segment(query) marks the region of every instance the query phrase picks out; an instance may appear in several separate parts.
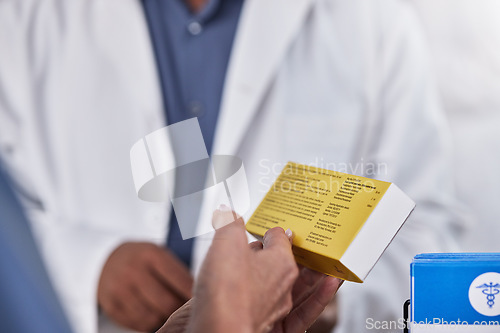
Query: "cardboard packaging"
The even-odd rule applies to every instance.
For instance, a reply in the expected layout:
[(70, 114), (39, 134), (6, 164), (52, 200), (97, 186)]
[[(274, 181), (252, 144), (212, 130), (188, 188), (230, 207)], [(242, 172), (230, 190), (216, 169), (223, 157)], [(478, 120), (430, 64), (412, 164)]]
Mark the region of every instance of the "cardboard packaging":
[(476, 333), (489, 332), (500, 332), (500, 253), (436, 253), (434, 254), (421, 254), (416, 256), (411, 265), (411, 306), (410, 327), (412, 333), (431, 332), (472, 332)]
[(368, 274), (414, 208), (416, 204), (395, 185), (390, 183), (289, 162), (286, 166), (247, 223), (247, 230), (258, 238), (263, 236), (268, 229), (279, 226), (285, 229), (289, 228), (294, 232), (293, 251), (297, 262), (305, 266), (323, 273), (343, 279), (362, 283)]

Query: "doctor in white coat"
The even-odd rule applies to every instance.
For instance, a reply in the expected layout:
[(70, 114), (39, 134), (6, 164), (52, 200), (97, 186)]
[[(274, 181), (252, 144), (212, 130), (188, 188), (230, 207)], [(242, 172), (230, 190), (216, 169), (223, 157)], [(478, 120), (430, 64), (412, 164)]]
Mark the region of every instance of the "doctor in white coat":
[[(428, 67), (426, 50), (413, 15), (400, 1), (336, 0), (246, 0), (242, 11), (228, 69), (212, 154), (236, 155), (244, 161), (250, 189), (251, 212), (256, 206), (283, 165), (290, 160), (395, 182), (417, 202), (417, 208), (364, 285), (345, 285), (340, 296), (340, 331), (364, 332), (368, 317), (378, 320), (398, 320), (401, 304), (408, 296), (409, 263), (414, 254), (425, 251), (445, 251), (453, 248), (454, 234), (460, 230), (450, 211), (454, 199), (449, 158), (449, 140)], [(137, 240), (161, 243), (165, 238), (171, 204), (142, 202), (137, 198), (130, 171), (129, 150), (137, 140), (166, 124), (152, 47), (141, 5), (138, 0), (5, 0), (0, 3), (0, 156), (13, 174), (56, 288), (77, 332), (95, 332), (98, 328), (97, 286), (102, 268), (111, 252), (123, 242)], [(196, 239), (193, 273), (197, 271), (210, 242), (210, 235)], [(209, 219), (219, 203), (217, 198), (206, 196), (199, 220)]]
[(498, 239), (500, 232), (497, 207), (498, 195), (500, 153), (498, 148), (500, 144), (500, 96), (499, 92), (500, 72), (500, 22), (497, 17), (500, 12), (500, 1), (484, 0), (479, 3), (472, 0), (449, 0), (436, 2), (424, 0), (414, 0), (413, 3), (422, 21), (431, 49), (432, 60), (437, 76), (439, 90), (446, 115), (450, 123), (454, 147), (455, 180), (458, 198), (467, 205), (471, 216), (471, 227), (466, 234), (463, 245), (465, 251), (483, 251), (496, 252), (500, 250)]

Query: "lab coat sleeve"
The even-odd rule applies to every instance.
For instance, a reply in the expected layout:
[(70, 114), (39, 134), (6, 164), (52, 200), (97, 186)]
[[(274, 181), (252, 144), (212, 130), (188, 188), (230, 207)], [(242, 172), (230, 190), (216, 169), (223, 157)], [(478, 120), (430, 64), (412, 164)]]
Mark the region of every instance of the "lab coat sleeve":
[(58, 198), (54, 193), (56, 182), (50, 182), (50, 173), (44, 171), (43, 154), (50, 154), (50, 150), (40, 148), (33, 138), (35, 123), (42, 121), (37, 110), (37, 94), (44, 89), (37, 75), (37, 63), (43, 59), (43, 48), (39, 48), (40, 53), (34, 51), (36, 43), (42, 43), (47, 31), (39, 30), (35, 23), (43, 18), (43, 9), (54, 4), (49, 1), (7, 1), (0, 1), (0, 159), (6, 166), (17, 187), (19, 196), (28, 213), (31, 225), (53, 284), (75, 331), (79, 333), (91, 333), (97, 331), (97, 287), (102, 267), (111, 252), (125, 240), (125, 235), (101, 230), (89, 226), (83, 221), (67, 221), (56, 210)]
[(453, 183), (453, 170), (451, 162), (451, 142), (446, 122), (437, 97), (426, 48), (415, 17), (411, 10), (395, 1), (380, 3), (377, 19), (380, 31), (376, 41), (378, 51), (374, 61), (374, 100), (362, 152), (363, 163), (371, 164), (373, 172), (367, 176), (394, 182), (417, 203), (413, 213), (363, 284), (345, 284), (340, 291), (340, 322), (336, 332), (386, 332), (388, 326), (382, 327), (383, 322), (391, 324), (398, 331), (402, 331), (402, 307), (405, 300), (409, 298), (410, 263), (414, 255), (423, 252), (457, 251), (457, 238), (463, 230), (463, 221), (454, 214), (456, 204)]
[(32, 223), (55, 288), (58, 293), (75, 332), (80, 333), (90, 333), (98, 331), (98, 309), (97, 294), (98, 284), (102, 268), (110, 254), (114, 249), (127, 240), (126, 236), (86, 227), (84, 223), (69, 224), (67, 220), (60, 219), (46, 212), (34, 211), (29, 211)]

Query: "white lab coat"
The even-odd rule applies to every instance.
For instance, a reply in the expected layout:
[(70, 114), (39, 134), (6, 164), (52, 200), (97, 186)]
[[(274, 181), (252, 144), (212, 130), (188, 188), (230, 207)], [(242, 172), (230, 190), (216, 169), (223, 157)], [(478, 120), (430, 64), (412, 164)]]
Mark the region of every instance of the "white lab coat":
[[(416, 252), (449, 249), (452, 217), (447, 209), (453, 200), (447, 135), (428, 71), (425, 49), (411, 12), (397, 1), (287, 0), (247, 0), (243, 9), (229, 66), (214, 146), (213, 154), (233, 154), (243, 159), (248, 179), (252, 211), (265, 193), (279, 169), (289, 160), (372, 176), (395, 182), (417, 202), (417, 209), (363, 286), (345, 285), (341, 299), (341, 319), (351, 332), (362, 332), (366, 316), (394, 319), (408, 293), (409, 262)], [(141, 239), (161, 243), (165, 237), (170, 204), (141, 202), (137, 197), (130, 172), (129, 149), (138, 139), (164, 125), (164, 115), (153, 53), (144, 17), (139, 0), (9, 0), (0, 2), (0, 141), (1, 156), (17, 182), (56, 287), (77, 332), (95, 332), (97, 327), (96, 289), (101, 268), (111, 251), (122, 241)], [(198, 238), (195, 247), (195, 273), (210, 243), (210, 236)], [(210, 219), (212, 211), (218, 204), (216, 197), (206, 196), (200, 219)]]
[(455, 178), (458, 198), (466, 205), (472, 221), (470, 230), (465, 235), (463, 246), (464, 251), (500, 251), (499, 239), (500, 233), (497, 206), (499, 195), (500, 174), (497, 169), (500, 162), (500, 27), (500, 2), (496, 0), (442, 0), (438, 2), (430, 0), (413, 0), (430, 44), (433, 64), (437, 74), (438, 85), (446, 114), (451, 126), (454, 148)]

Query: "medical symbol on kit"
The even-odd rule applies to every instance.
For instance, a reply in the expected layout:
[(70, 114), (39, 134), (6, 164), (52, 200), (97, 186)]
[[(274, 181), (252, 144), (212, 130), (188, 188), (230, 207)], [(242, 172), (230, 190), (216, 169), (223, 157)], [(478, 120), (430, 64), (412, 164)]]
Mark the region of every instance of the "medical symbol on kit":
[(500, 316), (500, 306), (495, 304), (500, 296), (500, 273), (496, 272), (486, 272), (476, 277), (469, 286), (469, 291), (468, 293), (470, 304), (475, 311), (485, 316), (493, 317)]
[(482, 293), (486, 295), (487, 301), (488, 306), (491, 308), (494, 306), (495, 302), (495, 296), (500, 293), (500, 284), (496, 283), (497, 284), (493, 284), (493, 281), (488, 284), (486, 283), (476, 287), (476, 288), (480, 288), (482, 289)]

